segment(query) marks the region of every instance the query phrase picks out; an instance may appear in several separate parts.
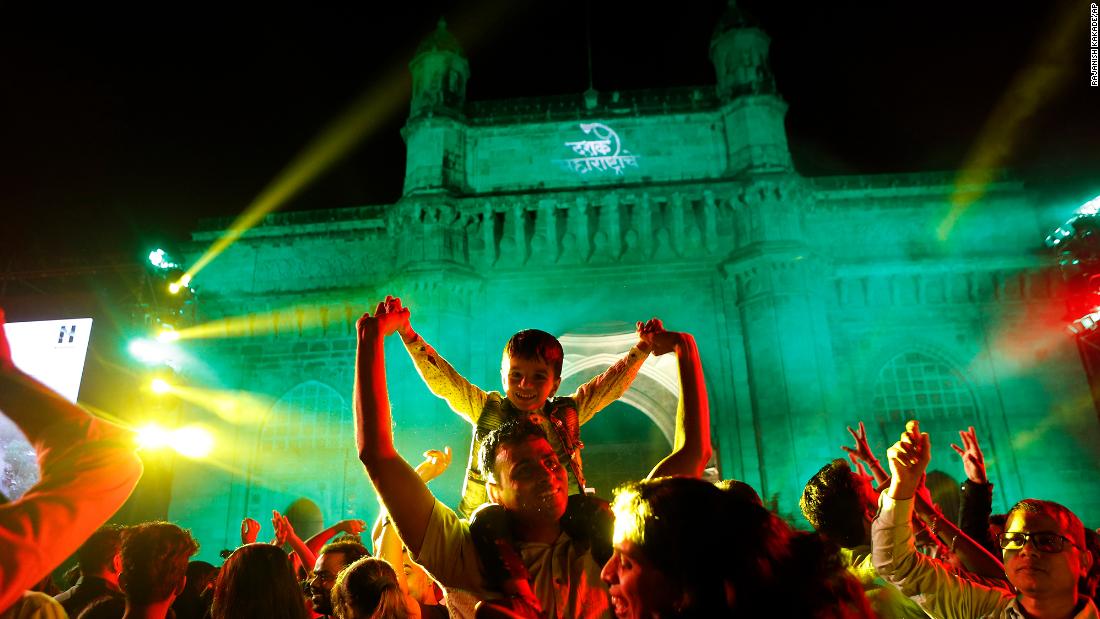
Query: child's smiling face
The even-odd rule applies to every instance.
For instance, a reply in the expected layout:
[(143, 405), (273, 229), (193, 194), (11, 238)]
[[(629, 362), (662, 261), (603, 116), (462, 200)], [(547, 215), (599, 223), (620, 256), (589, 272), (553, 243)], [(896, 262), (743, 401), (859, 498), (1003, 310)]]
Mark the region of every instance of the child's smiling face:
[(560, 378), (555, 375), (554, 367), (538, 358), (525, 358), (512, 355), (508, 357), (502, 365), (502, 384), (508, 400), (521, 411), (537, 411), (556, 391), (560, 383)]

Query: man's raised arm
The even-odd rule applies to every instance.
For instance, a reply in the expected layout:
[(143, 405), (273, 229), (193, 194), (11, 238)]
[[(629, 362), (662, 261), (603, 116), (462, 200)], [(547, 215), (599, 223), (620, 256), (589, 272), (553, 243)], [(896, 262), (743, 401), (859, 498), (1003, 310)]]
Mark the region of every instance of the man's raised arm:
[(384, 337), (395, 332), (409, 316), (408, 310), (401, 307), (400, 299), (388, 298), (376, 307), (375, 316), (365, 313), (357, 323), (358, 344), (357, 348), (354, 401), (356, 438), (359, 456), (377, 492), (410, 551), (415, 555), (420, 551), (435, 502), (434, 497), (412, 467), (399, 455), (394, 445), (392, 430), (392, 418), (387, 390), (384, 351)]
[(916, 552), (911, 518), (917, 493), (930, 459), (931, 452), (928, 433), (921, 433), (917, 421), (909, 421), (900, 440), (886, 452), (891, 473), (891, 484), (879, 497), (879, 512), (872, 525), (872, 561), (878, 574), (920, 605), (930, 616), (952, 619), (967, 617), (990, 616), (1010, 594), (1000, 589), (980, 585), (958, 575), (941, 562)]
[[(679, 368), (680, 395), (676, 419), (674, 451), (655, 466), (648, 478), (676, 475), (701, 477), (711, 453), (710, 436), (709, 404), (703, 373), (695, 340), (689, 333), (665, 332), (662, 328), (653, 339), (653, 353), (658, 355), (675, 350)], [(655, 327), (660, 328), (659, 321)]]

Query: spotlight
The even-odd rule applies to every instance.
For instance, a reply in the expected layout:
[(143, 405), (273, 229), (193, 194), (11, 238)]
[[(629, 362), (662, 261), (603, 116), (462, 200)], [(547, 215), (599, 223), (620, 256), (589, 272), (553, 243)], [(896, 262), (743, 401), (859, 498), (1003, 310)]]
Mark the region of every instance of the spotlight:
[(1077, 214), (1082, 215), (1095, 215), (1100, 213), (1100, 196), (1097, 196), (1080, 206), (1076, 211)]
[(1100, 325), (1100, 308), (1096, 308), (1095, 310), (1070, 323), (1067, 327), (1068, 331), (1074, 335), (1080, 335), (1091, 331), (1095, 331)]
[(172, 446), (181, 455), (191, 458), (203, 458), (210, 454), (214, 446), (214, 439), (210, 432), (199, 426), (188, 426), (175, 430), (172, 434)]
[(189, 285), (191, 281), (191, 276), (187, 274), (182, 274), (177, 280), (169, 284), (168, 289), (171, 295), (178, 295), (181, 291), (185, 290), (190, 291)]
[(172, 390), (172, 386), (166, 381), (160, 378), (154, 378), (150, 384), (150, 388), (155, 394), (162, 395), (168, 393)]
[(167, 253), (162, 249), (158, 248), (150, 252), (148, 256), (149, 261), (154, 267), (165, 270), (179, 267), (179, 265), (169, 260)]
[(174, 347), (167, 344), (168, 340), (158, 338), (156, 341), (143, 338), (131, 340), (128, 346), (128, 350), (132, 357), (148, 365), (160, 365), (170, 361), (175, 355)]
[(138, 429), (135, 439), (139, 447), (143, 449), (158, 449), (166, 446), (172, 441), (171, 433), (156, 423), (150, 423)]
[(1054, 230), (1051, 234), (1046, 237), (1045, 242), (1048, 248), (1055, 248), (1068, 238), (1072, 237), (1074, 234), (1074, 229), (1071, 223), (1067, 222), (1060, 227)]
[(165, 325), (156, 337), (159, 342), (172, 342), (177, 341), (181, 338), (179, 332), (175, 331), (171, 326)]

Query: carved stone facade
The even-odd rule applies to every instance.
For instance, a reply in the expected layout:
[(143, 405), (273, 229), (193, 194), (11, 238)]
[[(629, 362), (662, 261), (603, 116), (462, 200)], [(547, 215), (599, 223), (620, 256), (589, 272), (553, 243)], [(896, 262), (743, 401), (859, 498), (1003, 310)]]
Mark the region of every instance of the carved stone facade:
[[(1100, 442), (1085, 376), (1071, 339), (1057, 331), (1061, 304), (1057, 275), (1040, 259), (1041, 227), (1027, 192), (1009, 177), (997, 178), (943, 239), (938, 232), (956, 190), (953, 175), (913, 174), (872, 177), (804, 178), (793, 168), (783, 126), (785, 108), (765, 64), (767, 37), (735, 15), (725, 20), (711, 44), (720, 86), (653, 93), (604, 93), (591, 108), (581, 98), (465, 103), (469, 66), (445, 30), (435, 33), (410, 65), (418, 89), (404, 134), (409, 147), (405, 194), (393, 205), (268, 216), (197, 277), (202, 322), (247, 325), (194, 344), (211, 387), (262, 394), (271, 400), (270, 414), (317, 416), (318, 428), (344, 428), (308, 450), (288, 441), (284, 458), (269, 459), (262, 480), (245, 474), (258, 452), (273, 449), (265, 422), (225, 424), (221, 432), (234, 461), (214, 472), (200, 464), (180, 464), (171, 517), (194, 528), (214, 553), (241, 517), (284, 505), (259, 505), (251, 497), (311, 498), (328, 522), (354, 513), (365, 518), (376, 510), (368, 483), (355, 466), (350, 409), (355, 319), (386, 294), (400, 295), (411, 308), (416, 329), (476, 385), (498, 389), (501, 345), (519, 328), (537, 327), (563, 336), (567, 354), (565, 391), (602, 371), (629, 345), (632, 322), (659, 315), (669, 328), (695, 333), (707, 375), (717, 474), (746, 480), (793, 515), (804, 482), (849, 441), (844, 426), (867, 421), (873, 446), (882, 452), (900, 431), (903, 417), (925, 414), (936, 446), (934, 465), (961, 480), (961, 467), (948, 446), (968, 424), (978, 427), (997, 490), (995, 510), (1029, 494), (1066, 502), (1087, 520), (1100, 517), (1100, 497), (1086, 489), (1100, 471), (1085, 447)], [(396, 340), (387, 350), (398, 447), (412, 461), (425, 449), (451, 445), (461, 462), (470, 429), (425, 390)], [(667, 360), (651, 359), (626, 400), (667, 438), (675, 410), (675, 381)], [(321, 412), (293, 404), (322, 385), (343, 398), (343, 410)], [(460, 465), (433, 485), (443, 499), (454, 503), (461, 480)], [(196, 255), (225, 228), (216, 222), (193, 235)]]

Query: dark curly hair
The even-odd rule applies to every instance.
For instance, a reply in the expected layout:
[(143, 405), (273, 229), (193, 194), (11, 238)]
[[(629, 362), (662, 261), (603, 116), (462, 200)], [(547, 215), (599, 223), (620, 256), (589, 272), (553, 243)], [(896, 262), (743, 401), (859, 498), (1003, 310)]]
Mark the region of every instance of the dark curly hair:
[(349, 565), (361, 558), (371, 556), (371, 554), (364, 545), (355, 541), (342, 539), (327, 544), (322, 547), (318, 555), (324, 554), (339, 553), (343, 555), (345, 565)]
[(128, 599), (137, 604), (147, 604), (166, 600), (180, 587), (185, 577), (190, 557), (198, 551), (199, 546), (189, 532), (172, 523), (159, 521), (139, 524), (124, 530), (121, 553), (123, 565), (120, 580)]
[(551, 366), (554, 370), (554, 378), (561, 378), (564, 355), (563, 347), (557, 339), (549, 333), (535, 329), (526, 329), (518, 332), (511, 337), (506, 344), (503, 353), (503, 361), (513, 356), (525, 359), (533, 359), (541, 361)]
[(480, 468), (484, 475), (488, 476), (494, 474), (495, 465), (497, 454), (501, 445), (517, 443), (529, 437), (535, 437), (548, 440), (546, 433), (540, 426), (530, 421), (527, 416), (511, 418), (500, 426), (489, 433), (483, 442), (478, 455)]
[(76, 553), (81, 571), (86, 574), (110, 565), (121, 550), (122, 544), (123, 528), (116, 525), (106, 525), (96, 530), (81, 546)]
[(864, 496), (857, 484), (862, 483), (844, 459), (835, 459), (813, 476), (806, 485), (800, 501), (801, 511), (814, 529), (843, 548), (853, 548), (866, 543), (867, 530), (865, 525), (866, 509)]

